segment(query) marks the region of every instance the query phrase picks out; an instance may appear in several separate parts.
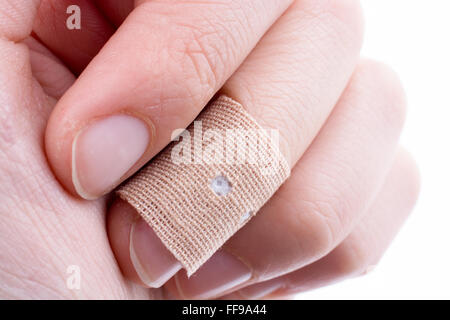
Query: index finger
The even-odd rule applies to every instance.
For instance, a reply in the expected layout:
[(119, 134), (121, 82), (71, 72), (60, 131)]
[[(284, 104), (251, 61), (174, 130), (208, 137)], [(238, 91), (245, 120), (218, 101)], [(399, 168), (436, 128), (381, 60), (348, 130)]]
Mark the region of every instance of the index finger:
[(245, 58), (265, 32), (290, 4), (292, 0), (238, 0), (223, 2), (176, 1), (139, 1), (138, 5), (101, 51), (93, 60), (70, 90), (64, 95), (56, 107), (49, 122), (46, 134), (46, 151), (51, 164), (61, 183), (71, 192), (88, 199), (94, 199), (108, 192), (136, 171), (170, 142), (172, 132), (176, 129), (186, 127), (196, 116)]

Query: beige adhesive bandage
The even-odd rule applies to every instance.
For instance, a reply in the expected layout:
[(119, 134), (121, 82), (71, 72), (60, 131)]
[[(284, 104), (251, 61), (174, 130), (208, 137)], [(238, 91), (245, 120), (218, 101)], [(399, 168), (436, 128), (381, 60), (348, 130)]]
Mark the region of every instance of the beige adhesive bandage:
[(278, 131), (274, 130), (269, 134), (268, 130), (262, 129), (240, 104), (225, 96), (221, 96), (208, 105), (191, 125), (179, 135), (175, 137), (173, 142), (139, 172), (118, 190), (119, 196), (133, 206), (153, 229), (166, 247), (180, 262), (187, 271), (189, 277), (193, 273), (258, 211), (271, 197), (290, 174), (289, 164), (278, 149)]

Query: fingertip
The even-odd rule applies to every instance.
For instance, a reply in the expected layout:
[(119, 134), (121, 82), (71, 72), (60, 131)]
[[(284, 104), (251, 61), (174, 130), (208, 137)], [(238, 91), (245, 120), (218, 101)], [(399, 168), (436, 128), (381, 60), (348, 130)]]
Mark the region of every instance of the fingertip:
[(181, 269), (181, 265), (170, 252), (169, 252), (155, 233), (146, 222), (142, 219), (131, 205), (120, 199), (116, 199), (109, 210), (108, 221), (108, 233), (112, 249), (125, 278), (143, 286), (153, 288), (158, 288), (162, 286), (174, 275)]
[(118, 197), (112, 204), (108, 211), (107, 220), (107, 230), (110, 244), (115, 257), (124, 277), (138, 284), (144, 285), (137, 274), (132, 263), (129, 250), (130, 244), (130, 237), (132, 225), (141, 218), (140, 217), (132, 206)]
[(53, 112), (48, 122), (45, 139), (45, 147), (49, 163), (56, 177), (68, 192), (75, 196), (88, 200), (94, 200), (108, 193), (142, 167), (152, 156), (152, 149), (155, 136), (155, 129), (153, 123), (145, 116), (129, 110), (100, 116), (85, 115), (73, 102), (73, 98), (69, 97), (67, 102), (63, 97)]
[(78, 198), (79, 196), (72, 181), (72, 171), (71, 166), (72, 156), (71, 152), (64, 152), (65, 146), (65, 140), (68, 135), (67, 129), (59, 131), (58, 128), (58, 124), (62, 120), (59, 112), (55, 108), (49, 118), (45, 132), (44, 143), (44, 147), (49, 167), (50, 167), (55, 177), (66, 191), (70, 194)]

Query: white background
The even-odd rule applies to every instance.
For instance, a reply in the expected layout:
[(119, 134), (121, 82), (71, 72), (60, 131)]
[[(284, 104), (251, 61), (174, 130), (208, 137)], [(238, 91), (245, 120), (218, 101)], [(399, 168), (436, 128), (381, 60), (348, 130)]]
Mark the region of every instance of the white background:
[(366, 21), (366, 36), (362, 55), (386, 62), (392, 66), (402, 78), (408, 98), (409, 110), (405, 131), (402, 137), (402, 144), (413, 153), (421, 170), (422, 182), (421, 194), (415, 210), (376, 269), (368, 275), (307, 293), (299, 295), (299, 299), (433, 299), (450, 299), (450, 77), (450, 0), (362, 0)]

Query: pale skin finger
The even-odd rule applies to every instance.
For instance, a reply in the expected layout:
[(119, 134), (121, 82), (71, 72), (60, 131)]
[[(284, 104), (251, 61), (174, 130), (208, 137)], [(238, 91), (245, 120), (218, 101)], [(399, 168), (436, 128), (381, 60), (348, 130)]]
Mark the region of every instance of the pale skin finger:
[(289, 179), (260, 211), (256, 217), (226, 243), (222, 251), (244, 264), (247, 268), (232, 268), (221, 269), (222, 261), (214, 261), (214, 256), (192, 277), (188, 279), (183, 271), (178, 272), (174, 280), (169, 282), (170, 288), (185, 298), (213, 298), (228, 292), (226, 287), (213, 276), (212, 270), (220, 270), (223, 277), (232, 275), (236, 278), (246, 270), (251, 276), (240, 283), (232, 282), (233, 287), (254, 283), (273, 278), (298, 269), (319, 259), (328, 253), (348, 235), (369, 207), (384, 180), (393, 160), (404, 118), (405, 106), (402, 89), (397, 79), (391, 70), (380, 64), (372, 62), (363, 62), (357, 69), (350, 83), (330, 117), (313, 143), (295, 166)]
[[(282, 149), (292, 166), (308, 146), (322, 125), (348, 81), (357, 63), (361, 37), (361, 24), (360, 9), (355, 1), (330, 2), (326, 1), (298, 1), (272, 28), (236, 73), (226, 84), (223, 91), (239, 101), (243, 101), (246, 108), (262, 124), (270, 127), (269, 123), (280, 130), (280, 135), (286, 139)], [(112, 208), (109, 219), (109, 233), (113, 247), (123, 271), (127, 277), (142, 282), (142, 277), (148, 286), (159, 286), (174, 274), (180, 267), (174, 259), (161, 261), (152, 258), (168, 252), (158, 240), (150, 248), (146, 244), (155, 237), (150, 228), (143, 223), (133, 230), (142, 230), (142, 237), (133, 232), (133, 237), (141, 239), (133, 242), (137, 247), (132, 256), (140, 250), (139, 264), (135, 260), (134, 264), (141, 269), (141, 277), (137, 275), (130, 257), (130, 230), (138, 215), (128, 206), (119, 202)], [(313, 37), (318, 29), (317, 24), (327, 37)], [(275, 58), (271, 54), (275, 48), (284, 53)], [(250, 98), (260, 94), (266, 98), (264, 102)], [(150, 275), (146, 276), (141, 267), (145, 268), (147, 263)], [(328, 76), (324, 77), (320, 70), (329, 70)], [(302, 139), (290, 139), (299, 136), (299, 130), (303, 132)], [(339, 44), (336, 38), (348, 40)], [(303, 129), (295, 129), (300, 121)], [(309, 40), (299, 41), (290, 41), (295, 38)], [(335, 53), (331, 56), (327, 55), (328, 50)], [(280, 106), (285, 107), (275, 115)], [(293, 64), (298, 72), (292, 72)], [(270, 97), (283, 96), (279, 100)], [(279, 94), (278, 90), (283, 90), (284, 94)], [(119, 217), (120, 213), (128, 218)], [(266, 82), (265, 77), (272, 80)], [(298, 91), (298, 87), (306, 89)], [(347, 24), (341, 24), (345, 20)]]
[(291, 0), (274, 1), (270, 0), (236, 0), (228, 2), (194, 2), (178, 0), (174, 1), (139, 1), (133, 11), (73, 85), (59, 101), (49, 121), (46, 134), (46, 149), (48, 157), (58, 179), (67, 190), (86, 199), (94, 199), (110, 191), (142, 166), (170, 142), (172, 132), (189, 124), (236, 69), (267, 30), (292, 2)]
[(242, 289), (223, 298), (226, 299), (243, 299), (278, 298), (321, 287), (350, 278), (366, 274), (376, 266), (411, 212), (418, 197), (420, 186), (420, 179), (417, 166), (411, 156), (405, 150), (400, 149), (384, 184), (371, 207), (362, 220), (345, 240), (325, 257), (311, 264), (284, 276), (263, 282)]

